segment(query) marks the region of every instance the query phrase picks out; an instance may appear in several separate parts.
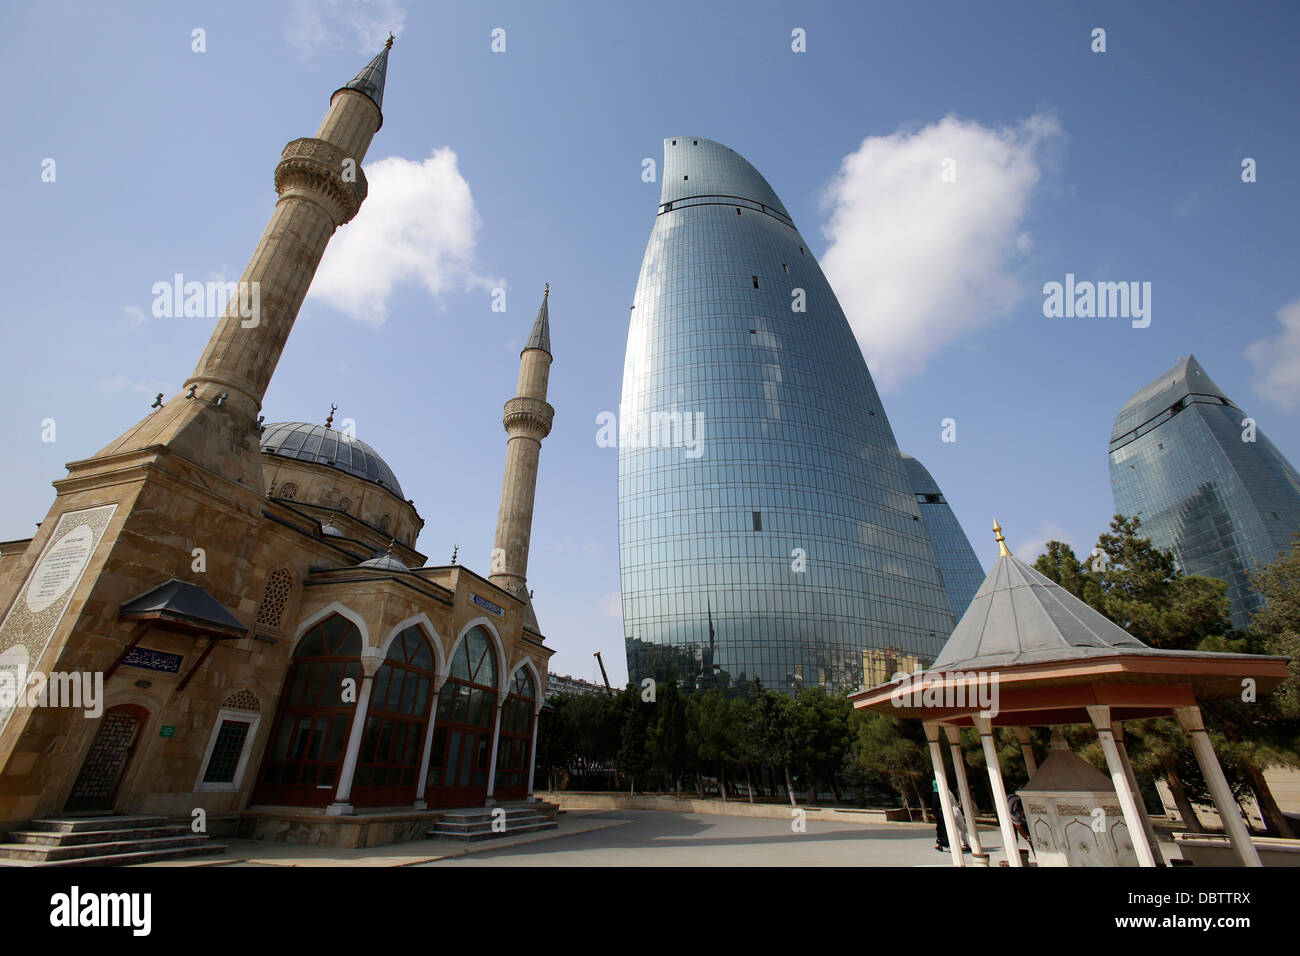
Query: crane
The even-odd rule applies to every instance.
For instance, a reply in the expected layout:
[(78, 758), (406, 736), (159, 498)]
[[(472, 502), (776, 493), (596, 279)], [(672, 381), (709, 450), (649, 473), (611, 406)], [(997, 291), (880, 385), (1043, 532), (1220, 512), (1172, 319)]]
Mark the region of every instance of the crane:
[(597, 651), (593, 653), (598, 662), (603, 680), (609, 695), (613, 696), (612, 688), (609, 683), (606, 671), (601, 656), (601, 652)]

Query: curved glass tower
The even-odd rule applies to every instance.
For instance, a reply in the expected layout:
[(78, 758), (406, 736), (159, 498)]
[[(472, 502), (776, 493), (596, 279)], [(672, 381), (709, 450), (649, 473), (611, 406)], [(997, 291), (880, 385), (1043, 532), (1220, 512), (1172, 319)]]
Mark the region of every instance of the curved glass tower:
[(701, 137), (666, 138), (661, 202), (644, 258), (632, 309), (622, 392), (619, 450), (619, 511), (623, 614), (631, 678), (675, 676), (689, 686), (740, 687), (757, 676), (768, 687), (792, 692), (805, 685), (850, 692), (862, 683), (865, 655), (886, 650), (932, 660), (956, 624), (894, 436), (859, 348), (831, 288), (783, 205), (760, 174), (733, 150)]
[(1261, 600), (1248, 581), (1256, 562), (1269, 563), (1291, 548), (1294, 533), (1300, 529), (1300, 474), (1262, 433), (1248, 427), (1245, 413), (1227, 398), (1191, 355), (1133, 395), (1116, 418), (1110, 444), (1110, 471), (1116, 512), (1141, 518), (1141, 530), (1157, 548), (1171, 551), (1183, 572), (1210, 576), (1226, 580), (1234, 627), (1245, 627)]
[(912, 491), (915, 495), (925, 528), (937, 561), (953, 614), (959, 620), (965, 612), (984, 581), (986, 575), (964, 531), (937, 484), (924, 465), (910, 455), (902, 455)]

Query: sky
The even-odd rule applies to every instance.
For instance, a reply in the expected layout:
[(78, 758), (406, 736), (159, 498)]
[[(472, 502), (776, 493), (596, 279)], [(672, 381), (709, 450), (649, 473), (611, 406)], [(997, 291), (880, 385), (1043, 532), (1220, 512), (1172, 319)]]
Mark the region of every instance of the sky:
[[(598, 680), (593, 652), (601, 650), (615, 684), (626, 678), (618, 587), (616, 449), (597, 445), (597, 416), (618, 410), (628, 314), (661, 186), (642, 177), (646, 158), (661, 166), (664, 137), (703, 136), (731, 146), (765, 175), (826, 271), (864, 351), (901, 449), (921, 459), (939, 483), (987, 569), (997, 552), (989, 526), (999, 519), (1014, 552), (1029, 561), (1052, 538), (1089, 552), (1113, 513), (1106, 452), (1114, 416), (1132, 393), (1189, 353), (1294, 463), (1300, 459), (1300, 140), (1295, 63), (1300, 11), (1286, 3), (716, 3), (432, 3), (392, 0), (69, 3), (53, 0), (0, 11), (0, 50), (9, 80), (0, 91), (0, 174), (8, 185), (0, 237), (0, 277), (7, 292), (0, 374), (0, 540), (29, 537), (48, 509), (66, 462), (90, 456), (147, 413), (155, 394), (180, 390), (215, 321), (152, 315), (154, 282), (237, 280), (274, 206), (273, 171), (285, 143), (315, 133), (333, 91), (351, 79), (395, 32), (380, 129), (365, 160), (370, 198), (332, 241), (263, 403), (268, 421), (324, 421), (332, 404), (389, 463), (426, 522), (417, 546), (430, 560), (488, 571), (505, 453), (501, 406), (515, 392), (519, 352), (549, 281), (555, 427), (542, 448), (528, 580), (556, 673)], [(1147, 317), (1048, 317), (1045, 284), (1083, 281), (1139, 282)]]

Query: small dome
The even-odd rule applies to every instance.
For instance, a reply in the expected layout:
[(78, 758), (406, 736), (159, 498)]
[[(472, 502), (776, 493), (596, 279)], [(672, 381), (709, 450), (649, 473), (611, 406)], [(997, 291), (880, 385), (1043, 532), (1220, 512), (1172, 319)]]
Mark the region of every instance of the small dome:
[(379, 553), (374, 557), (359, 564), (358, 567), (373, 568), (391, 571), (409, 571), (410, 569), (399, 559), (389, 553)]
[(323, 425), (295, 422), (268, 424), (261, 438), (261, 452), (288, 458), (329, 466), (362, 479), (377, 483), (400, 498), (404, 497), (396, 475), (380, 455), (368, 444), (355, 438), (349, 440), (346, 433)]

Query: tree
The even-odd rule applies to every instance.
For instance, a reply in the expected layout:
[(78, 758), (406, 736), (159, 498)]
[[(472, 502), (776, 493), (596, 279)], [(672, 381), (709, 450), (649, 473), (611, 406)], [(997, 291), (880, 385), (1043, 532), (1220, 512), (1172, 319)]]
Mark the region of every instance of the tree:
[(865, 789), (873, 786), (895, 792), (912, 816), (908, 792), (913, 794), (924, 815), (926, 804), (918, 785), (930, 772), (922, 728), (919, 722), (902, 720), (888, 715), (854, 709), (847, 720), (851, 742), (844, 756), (843, 767), (846, 777), (855, 785)]
[(692, 695), (687, 707), (688, 727), (688, 740), (703, 765), (717, 770), (720, 796), (726, 801), (726, 764), (734, 760), (733, 751), (737, 742), (737, 728), (735, 724), (735, 714), (726, 695), (719, 688), (711, 688), (706, 691)]
[(651, 766), (647, 746), (650, 717), (648, 705), (642, 701), (639, 690), (635, 684), (629, 683), (616, 699), (617, 707), (622, 717), (619, 744), (616, 757), (618, 769), (628, 777), (631, 796), (635, 794), (637, 777)]
[(749, 698), (752, 707), (749, 718), (750, 725), (746, 739), (759, 759), (773, 768), (779, 767), (783, 770), (787, 793), (792, 807), (797, 805), (791, 777), (791, 767), (795, 760), (798, 743), (792, 714), (793, 700), (788, 696), (763, 687), (756, 679)]
[(691, 753), (687, 738), (687, 703), (680, 691), (677, 680), (669, 680), (658, 697), (657, 706), (657, 718), (649, 730), (648, 747), (653, 763), (667, 779), (675, 785), (676, 794), (680, 799), (682, 776), (688, 766)]

